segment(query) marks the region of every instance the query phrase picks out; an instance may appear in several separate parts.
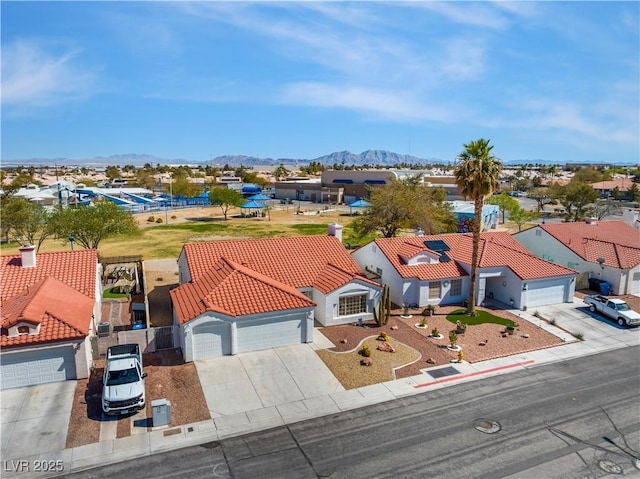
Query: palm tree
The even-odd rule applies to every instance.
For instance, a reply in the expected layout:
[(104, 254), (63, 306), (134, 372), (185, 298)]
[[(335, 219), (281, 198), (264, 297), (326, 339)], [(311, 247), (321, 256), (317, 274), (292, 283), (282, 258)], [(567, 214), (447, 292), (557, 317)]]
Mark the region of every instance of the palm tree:
[(482, 221), (483, 198), (499, 188), (499, 178), (503, 164), (490, 153), (494, 146), (489, 145), (490, 140), (480, 139), (463, 145), (465, 149), (458, 157), (459, 161), (454, 170), (457, 185), (465, 197), (470, 197), (474, 202), (474, 216), (472, 224), (473, 240), (473, 246), (471, 270), (471, 281), (467, 309), (467, 315), (475, 316), (475, 294), (477, 275), (479, 244)]

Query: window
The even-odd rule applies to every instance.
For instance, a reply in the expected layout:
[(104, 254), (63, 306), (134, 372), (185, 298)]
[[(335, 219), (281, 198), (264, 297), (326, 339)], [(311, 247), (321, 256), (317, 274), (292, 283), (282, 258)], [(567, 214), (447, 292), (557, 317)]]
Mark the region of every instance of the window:
[(439, 282), (430, 282), (429, 285), (429, 296), (428, 294), (429, 299), (440, 299), (441, 295), (441, 282), (437, 281)]
[(460, 296), (462, 293), (462, 280), (460, 279), (455, 279), (451, 281), (451, 285), (450, 294), (452, 296)]
[(380, 268), (376, 268), (376, 273), (378, 276), (382, 276), (383, 272), (384, 271)]
[(367, 296), (365, 293), (364, 295), (344, 296), (339, 298), (339, 316), (344, 316), (357, 314), (367, 312)]
[(541, 231), (540, 229), (536, 229), (535, 234), (537, 236), (541, 236)]
[(29, 334), (30, 330), (29, 326), (19, 326), (18, 329), (18, 334)]

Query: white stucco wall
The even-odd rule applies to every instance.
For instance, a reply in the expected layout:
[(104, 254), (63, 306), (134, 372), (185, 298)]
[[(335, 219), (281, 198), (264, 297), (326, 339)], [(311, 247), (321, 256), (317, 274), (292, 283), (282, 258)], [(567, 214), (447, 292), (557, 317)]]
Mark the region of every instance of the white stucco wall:
[(393, 266), (387, 259), (374, 242), (371, 242), (351, 254), (353, 258), (363, 270), (367, 269), (373, 272), (377, 272), (377, 270), (381, 270), (381, 277), (375, 281), (388, 285), (390, 289), (390, 298), (393, 303), (400, 306), (403, 304), (405, 293), (403, 285), (404, 281)]
[[(597, 263), (586, 261), (561, 242), (539, 227), (535, 227), (528, 230), (515, 234), (514, 237), (518, 241), (536, 256), (573, 269), (583, 273), (589, 273), (589, 278), (597, 278), (608, 282), (612, 284), (611, 294), (626, 294), (631, 292), (630, 285), (627, 280), (627, 271), (607, 266), (602, 267)], [(637, 272), (640, 271), (640, 265), (633, 269)], [(541, 233), (539, 235), (535, 234), (537, 230)]]
[[(315, 318), (324, 326), (328, 326), (358, 322), (359, 320), (366, 321), (373, 319), (373, 309), (378, 303), (381, 291), (368, 284), (355, 280), (329, 293), (326, 298), (323, 316)], [(359, 295), (362, 294), (367, 295), (367, 312), (344, 316), (339, 316), (339, 301), (340, 297), (345, 296)]]
[(181, 252), (177, 262), (178, 264), (179, 280), (179, 284), (183, 284), (187, 282), (191, 281), (191, 277), (187, 262), (187, 261), (184, 249)]

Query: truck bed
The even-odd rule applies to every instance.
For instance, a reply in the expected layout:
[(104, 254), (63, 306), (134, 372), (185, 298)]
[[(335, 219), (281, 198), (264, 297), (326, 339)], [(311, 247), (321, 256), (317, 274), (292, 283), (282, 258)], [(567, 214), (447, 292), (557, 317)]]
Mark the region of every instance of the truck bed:
[(125, 356), (134, 355), (140, 357), (140, 349), (138, 343), (132, 344), (127, 344), (112, 346), (107, 349), (107, 359), (119, 356)]

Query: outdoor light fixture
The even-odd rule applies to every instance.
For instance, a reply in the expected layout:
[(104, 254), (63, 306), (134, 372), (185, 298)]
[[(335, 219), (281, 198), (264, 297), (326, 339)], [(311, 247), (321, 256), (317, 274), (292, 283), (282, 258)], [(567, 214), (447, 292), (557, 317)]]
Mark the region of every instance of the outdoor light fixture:
[(597, 259), (597, 261), (602, 269), (604, 269), (604, 267), (605, 259), (601, 257)]

